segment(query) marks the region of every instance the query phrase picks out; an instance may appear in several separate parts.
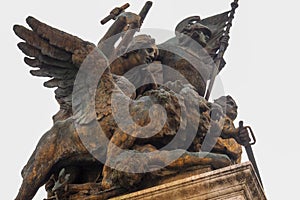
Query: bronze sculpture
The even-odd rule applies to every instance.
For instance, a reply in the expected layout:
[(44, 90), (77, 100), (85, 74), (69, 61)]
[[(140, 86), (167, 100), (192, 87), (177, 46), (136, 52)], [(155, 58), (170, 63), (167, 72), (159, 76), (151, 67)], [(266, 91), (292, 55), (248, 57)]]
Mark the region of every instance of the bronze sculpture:
[[(247, 129), (234, 127), (233, 122), (237, 114), (237, 105), (230, 96), (219, 98), (214, 104), (203, 99), (207, 81), (211, 76), (210, 72), (212, 61), (216, 58), (229, 12), (218, 15), (202, 20), (198, 17), (191, 17), (184, 20), (176, 27), (176, 37), (158, 46), (151, 36), (142, 35), (133, 37), (125, 48), (127, 53), (114, 57), (120, 50), (114, 46), (118, 39), (126, 36), (124, 31), (140, 27), (142, 18), (138, 14), (123, 12), (124, 9), (115, 14), (116, 20), (97, 46), (66, 33), (53, 28), (31, 17), (26, 20), (32, 31), (18, 25), (14, 26), (15, 33), (25, 41), (18, 44), (19, 48), (29, 57), (24, 58), (27, 65), (38, 69), (30, 72), (33, 76), (52, 77), (43, 86), (56, 89), (55, 96), (60, 106), (59, 112), (53, 117), (54, 125), (40, 140), (35, 150), (22, 172), (23, 182), (16, 200), (32, 199), (39, 187), (45, 184), (49, 197), (54, 196), (61, 199), (68, 199), (71, 185), (93, 183), (98, 187), (87, 194), (80, 194), (80, 186), (77, 192), (79, 197), (120, 188), (129, 188), (133, 190), (141, 186), (143, 181), (150, 181), (163, 176), (177, 173), (188, 167), (207, 165), (214, 169), (240, 162), (241, 156), (240, 133), (246, 133)], [(124, 75), (133, 68), (141, 65), (147, 70), (152, 66), (167, 65), (178, 71), (188, 80), (190, 84), (177, 80), (172, 82), (167, 71), (163, 70), (164, 79), (160, 82), (151, 70), (141, 77), (148, 78), (151, 83), (135, 89), (132, 83), (141, 76), (141, 72)], [(115, 119), (112, 98), (113, 93), (129, 105), (129, 113), (136, 125), (122, 129)], [(138, 127), (146, 127), (149, 123), (156, 127), (162, 127), (151, 137), (141, 137)], [(163, 115), (156, 110), (150, 112), (150, 108), (157, 103), (166, 110), (166, 120), (162, 125), (160, 121), (151, 120)], [(89, 80), (83, 79), (77, 81), (83, 65), (88, 65), (88, 75), (94, 74)], [(178, 137), (172, 146), (166, 149), (160, 149), (171, 142)], [(195, 62), (200, 63), (197, 71), (193, 69)], [(208, 134), (211, 140), (204, 144), (203, 143)], [(85, 88), (84, 84), (93, 85), (92, 89)], [(145, 159), (143, 155), (150, 152), (151, 156)], [(175, 47), (179, 49), (175, 52), (167, 50)], [(130, 154), (122, 149), (127, 149), (135, 153)], [(103, 134), (97, 129), (100, 124)], [(93, 137), (89, 138), (89, 133), (93, 133)], [(226, 64), (222, 61), (221, 69)], [(206, 154), (199, 153), (200, 149)], [(80, 100), (73, 98), (80, 96)], [(180, 57), (181, 53), (187, 56)], [(101, 78), (96, 75), (102, 74)]]

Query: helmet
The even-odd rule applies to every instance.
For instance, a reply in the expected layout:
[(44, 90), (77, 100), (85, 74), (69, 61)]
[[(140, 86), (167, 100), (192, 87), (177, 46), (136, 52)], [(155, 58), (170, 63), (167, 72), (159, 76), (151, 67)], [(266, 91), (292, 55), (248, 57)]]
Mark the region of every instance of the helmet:
[(175, 31), (176, 35), (178, 35), (178, 33), (183, 33), (183, 32), (190, 23), (190, 25), (194, 24), (197, 25), (197, 28), (202, 30), (203, 32), (204, 33), (210, 37), (211, 37), (212, 33), (210, 29), (206, 26), (202, 24), (201, 23), (201, 18), (198, 16), (192, 16), (187, 18), (186, 18), (183, 20), (176, 26)]

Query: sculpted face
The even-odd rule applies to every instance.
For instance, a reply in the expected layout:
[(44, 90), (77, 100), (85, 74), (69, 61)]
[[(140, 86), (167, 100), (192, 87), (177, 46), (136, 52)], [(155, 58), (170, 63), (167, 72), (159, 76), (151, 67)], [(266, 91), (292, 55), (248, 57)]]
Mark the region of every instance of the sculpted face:
[(156, 58), (158, 54), (158, 51), (156, 45), (152, 45), (152, 46), (146, 49), (140, 50), (140, 53), (144, 55), (144, 59), (145, 63), (149, 64), (153, 62)]
[(226, 107), (226, 115), (233, 120), (236, 119), (237, 115), (237, 110), (238, 106), (237, 106), (235, 101), (229, 96), (229, 99), (227, 96)]
[(211, 36), (211, 33), (209, 29), (203, 25), (198, 22), (192, 22), (188, 24), (187, 24), (185, 28), (184, 28), (182, 33), (189, 36), (190, 37), (194, 40), (198, 42), (201, 46), (205, 47)]
[(226, 113), (226, 114), (230, 119), (235, 120), (237, 116), (237, 111), (238, 107), (236, 103), (232, 97), (228, 95), (229, 96), (223, 96), (214, 101), (214, 102), (218, 104), (222, 107), (224, 113), (225, 111)]
[(122, 75), (128, 71), (129, 70), (137, 66), (145, 64), (149, 64), (153, 62), (157, 57), (159, 52), (154, 39), (147, 35), (138, 35), (140, 36), (136, 36), (130, 44), (127, 53), (119, 58), (111, 64), (111, 72), (118, 75)]
[(158, 49), (155, 43), (155, 40), (148, 35), (138, 35), (140, 36), (136, 36), (134, 39), (130, 44), (129, 48), (128, 48), (129, 56), (133, 56), (132, 55), (137, 58), (140, 64), (147, 64), (151, 63), (155, 60), (158, 55)]
[[(206, 26), (201, 23), (201, 18), (198, 16), (192, 16), (184, 19), (178, 24), (175, 30), (176, 35), (179, 39), (179, 42), (184, 45), (189, 43), (192, 41), (189, 41), (192, 37), (193, 41), (197, 41), (202, 47), (206, 47), (207, 44), (212, 35), (212, 33), (210, 29)], [(189, 37), (184, 37), (184, 36), (188, 36)], [(183, 34), (178, 34), (181, 33)]]

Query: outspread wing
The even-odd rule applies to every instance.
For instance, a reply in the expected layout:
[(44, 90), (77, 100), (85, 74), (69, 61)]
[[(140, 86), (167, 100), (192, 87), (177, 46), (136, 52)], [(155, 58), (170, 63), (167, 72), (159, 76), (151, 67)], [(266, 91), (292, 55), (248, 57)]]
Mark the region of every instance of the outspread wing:
[[(223, 13), (206, 18), (202, 20), (201, 21), (202, 24), (206, 26), (212, 31), (212, 35), (211, 38), (208, 43), (206, 48), (210, 55), (211, 55), (214, 59), (217, 54), (220, 47), (220, 40), (222, 36), (223, 36), (225, 32), (225, 28), (229, 19), (229, 15), (230, 11), (228, 11)], [(221, 64), (220, 69), (222, 69), (225, 65), (226, 64), (224, 60), (223, 61)]]
[(26, 56), (24, 60), (26, 64), (33, 68), (35, 68), (29, 72), (34, 76), (52, 78), (43, 84), (44, 86), (50, 88), (57, 88), (55, 91), (55, 97), (60, 105), (60, 110), (54, 117), (54, 121), (68, 117), (72, 112), (72, 94), (74, 82), (79, 68), (81, 64), (86, 57), (95, 47), (95, 45), (79, 38), (54, 28), (48, 25), (43, 23), (32, 17), (28, 17), (26, 20), (27, 24), (30, 26), (31, 30), (19, 25), (15, 25), (13, 29), (17, 36), (18, 36), (25, 41), (21, 42), (17, 45)]

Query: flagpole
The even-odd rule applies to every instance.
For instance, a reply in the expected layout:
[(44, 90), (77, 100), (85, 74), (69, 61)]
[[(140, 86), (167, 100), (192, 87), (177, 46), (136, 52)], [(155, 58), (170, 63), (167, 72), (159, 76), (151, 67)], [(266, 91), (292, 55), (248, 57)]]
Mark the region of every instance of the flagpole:
[(233, 0), (235, 1), (231, 3), (231, 6), (232, 8), (229, 15), (229, 19), (226, 26), (224, 34), (220, 41), (220, 47), (219, 52), (216, 59), (216, 62), (213, 68), (212, 72), (211, 77), (208, 88), (206, 92), (205, 99), (208, 101), (210, 97), (211, 93), (215, 80), (216, 76), (217, 76), (222, 59), (227, 48), (229, 43), (228, 42), (230, 37), (229, 36), (230, 30), (232, 26), (232, 22), (234, 18), (236, 8), (238, 7), (238, 0)]

